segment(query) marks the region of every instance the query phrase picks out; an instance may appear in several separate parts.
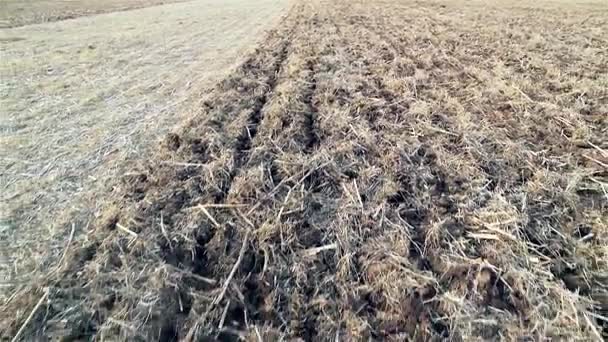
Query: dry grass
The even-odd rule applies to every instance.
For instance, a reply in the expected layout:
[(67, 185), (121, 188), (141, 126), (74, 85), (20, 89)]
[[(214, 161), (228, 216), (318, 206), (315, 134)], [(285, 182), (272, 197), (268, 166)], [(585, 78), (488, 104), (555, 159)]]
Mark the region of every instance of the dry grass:
[[(608, 294), (608, 99), (606, 37), (608, 10), (602, 3), (449, 1), (412, 1), (380, 0), (361, 2), (336, 0), (301, 2), (246, 62), (205, 96), (199, 114), (167, 137), (156, 155), (122, 178), (84, 241), (71, 244), (63, 264), (6, 302), (1, 327), (13, 335), (31, 315), (24, 333), (30, 336), (94, 337), (103, 340), (202, 340), (206, 338), (260, 340), (298, 337), (307, 340), (498, 340), (601, 340), (607, 336)], [(45, 303), (31, 314), (41, 297)]]
[(201, 93), (234, 67), (241, 56), (250, 49), (286, 6), (286, 2), (270, 0), (249, 4), (239, 0), (218, 2), (201, 0), (81, 18), (67, 21), (0, 30), (0, 37), (11, 38), (0, 42), (0, 193), (0, 256), (3, 260), (0, 267), (0, 279), (12, 285), (30, 281), (31, 276), (49, 268), (49, 254), (59, 258), (65, 247), (65, 239), (74, 227), (77, 241), (82, 231), (86, 231), (94, 212), (98, 210), (99, 194), (107, 192), (113, 185), (113, 179), (126, 171), (125, 161), (143, 159), (157, 144), (160, 137), (188, 116), (191, 107), (197, 108)]
[(170, 3), (185, 1), (186, 0), (105, 0), (101, 1), (91, 0), (4, 0), (0, 2), (0, 28), (6, 28), (57, 21), (95, 14), (129, 10)]

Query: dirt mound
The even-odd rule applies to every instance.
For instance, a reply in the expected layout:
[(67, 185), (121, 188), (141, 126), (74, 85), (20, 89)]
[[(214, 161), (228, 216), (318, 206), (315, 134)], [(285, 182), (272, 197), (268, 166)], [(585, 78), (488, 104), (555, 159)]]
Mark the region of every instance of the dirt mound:
[[(34, 288), (12, 299), (3, 311), (18, 313), (2, 323), (12, 336), (22, 325), (43, 292), (43, 302), (28, 322), (24, 335), (72, 338), (209, 341), (216, 340), (300, 338), (304, 340), (431, 339), (600, 339), (606, 333), (607, 155), (606, 89), (598, 81), (607, 56), (587, 61), (582, 72), (573, 51), (583, 43), (591, 54), (607, 42), (597, 36), (586, 42), (546, 34), (553, 44), (532, 43), (526, 30), (550, 23), (531, 10), (494, 11), (481, 19), (476, 4), (375, 2), (360, 4), (336, 1), (300, 4), (234, 74), (222, 81), (202, 104), (201, 114), (165, 139), (157, 156), (123, 178), (84, 246), (71, 246), (62, 267)], [(591, 33), (581, 26), (572, 35)], [(550, 74), (559, 65), (561, 74)], [(589, 26), (601, 25), (589, 18)]]

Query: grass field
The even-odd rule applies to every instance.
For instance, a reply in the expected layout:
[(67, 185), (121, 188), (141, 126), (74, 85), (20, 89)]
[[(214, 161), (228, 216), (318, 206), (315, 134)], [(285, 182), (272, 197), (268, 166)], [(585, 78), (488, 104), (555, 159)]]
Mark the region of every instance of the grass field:
[(608, 5), (600, 1), (548, 1), (374, 0), (370, 1), (316, 0), (294, 2), (289, 13), (240, 65), (201, 97), (200, 106), (179, 128), (166, 135), (156, 152), (117, 180), (111, 192), (100, 194), (104, 202), (83, 239), (67, 241), (63, 256), (32, 284), (18, 289), (3, 305), (0, 330), (11, 336), (113, 340), (207, 341), (212, 340), (435, 340), (559, 340), (602, 341), (608, 337), (608, 59)]

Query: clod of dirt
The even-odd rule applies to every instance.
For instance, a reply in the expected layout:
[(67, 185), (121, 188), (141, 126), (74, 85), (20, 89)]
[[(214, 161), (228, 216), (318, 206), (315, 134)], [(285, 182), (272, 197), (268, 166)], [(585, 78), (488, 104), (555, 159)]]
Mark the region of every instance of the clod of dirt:
[(120, 219), (120, 209), (116, 206), (109, 205), (101, 214), (98, 220), (99, 222), (98, 224), (101, 228), (109, 230), (115, 230), (116, 226)]
[(180, 148), (181, 144), (181, 139), (179, 135), (174, 133), (170, 133), (166, 136), (164, 144), (170, 152), (171, 151), (176, 151)]

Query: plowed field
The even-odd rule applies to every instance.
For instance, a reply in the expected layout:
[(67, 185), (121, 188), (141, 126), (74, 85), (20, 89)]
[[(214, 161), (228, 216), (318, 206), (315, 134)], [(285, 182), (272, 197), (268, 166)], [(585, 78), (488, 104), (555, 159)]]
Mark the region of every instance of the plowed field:
[(380, 0), (360, 2), (338, 0), (295, 3), (289, 14), (238, 69), (205, 95), (197, 115), (165, 138), (154, 156), (120, 179), (85, 241), (71, 244), (58, 267), (5, 304), (3, 312), (12, 314), (1, 324), (11, 335), (24, 325), (24, 335), (119, 340), (201, 341), (302, 339), (306, 341), (331, 340), (601, 340), (607, 336), (608, 294), (608, 54), (608, 8), (603, 3), (412, 1)]

